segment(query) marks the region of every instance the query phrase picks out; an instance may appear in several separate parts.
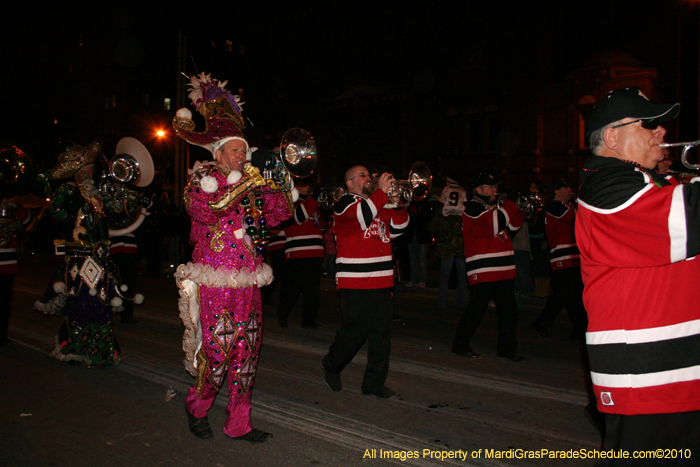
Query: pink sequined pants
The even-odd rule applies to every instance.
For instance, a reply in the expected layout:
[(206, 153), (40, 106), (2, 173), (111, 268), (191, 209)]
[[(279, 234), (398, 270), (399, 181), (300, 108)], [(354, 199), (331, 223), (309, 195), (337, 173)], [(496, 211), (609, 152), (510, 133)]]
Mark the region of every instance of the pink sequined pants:
[(197, 356), (198, 375), (196, 384), (189, 389), (186, 400), (186, 409), (197, 418), (205, 417), (214, 400), (226, 379), (229, 397), (226, 410), (227, 418), (223, 431), (226, 435), (234, 437), (243, 435), (252, 430), (252, 424), (250, 420), (251, 396), (261, 341), (262, 325), (262, 308), (259, 288), (231, 289), (220, 289), (200, 286), (200, 294), (202, 337), (202, 347)]

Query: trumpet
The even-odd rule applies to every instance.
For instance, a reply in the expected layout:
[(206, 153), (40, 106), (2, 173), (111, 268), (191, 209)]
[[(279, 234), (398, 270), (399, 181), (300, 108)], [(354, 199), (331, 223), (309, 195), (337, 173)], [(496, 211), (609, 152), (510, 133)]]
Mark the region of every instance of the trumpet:
[(668, 143), (661, 144), (658, 146), (662, 148), (679, 147), (683, 147), (681, 155), (681, 161), (684, 166), (692, 170), (696, 170), (700, 169), (700, 164), (693, 164), (688, 161), (687, 156), (689, 150), (696, 146), (700, 145), (700, 140), (690, 142)]
[[(523, 195), (520, 195), (516, 198), (515, 203), (519, 208), (520, 212), (524, 214), (524, 218), (529, 220), (535, 215), (540, 213), (544, 208), (544, 202), (537, 192), (527, 196)], [(507, 194), (499, 194), (495, 207), (500, 206), (508, 199)]]
[[(432, 187), (432, 175), (428, 166), (424, 162), (418, 161), (411, 167), (407, 180), (392, 180), (388, 195), (390, 197), (395, 197), (399, 200), (395, 203), (391, 203), (384, 206), (386, 208), (394, 208), (400, 206), (407, 206), (413, 201), (420, 201), (426, 198), (430, 194)], [(376, 189), (376, 183), (374, 180), (373, 183)]]
[(538, 211), (535, 205), (531, 200), (531, 197), (519, 196), (516, 201), (516, 204), (521, 212), (525, 214), (525, 219), (529, 219)]
[(672, 170), (668, 170), (665, 175), (669, 175), (675, 179), (680, 183), (687, 183), (694, 178), (700, 177), (700, 175), (697, 173), (684, 172)]
[(325, 189), (321, 190), (318, 196), (317, 201), (320, 208), (325, 210), (330, 209), (339, 201), (341, 197), (345, 195), (347, 192), (343, 187), (339, 186), (331, 189)]

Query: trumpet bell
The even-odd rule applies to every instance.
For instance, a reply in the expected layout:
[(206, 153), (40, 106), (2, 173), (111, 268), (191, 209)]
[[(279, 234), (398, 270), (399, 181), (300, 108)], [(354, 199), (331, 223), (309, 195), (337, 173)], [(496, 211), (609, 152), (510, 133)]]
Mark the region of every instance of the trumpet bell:
[(409, 173), (408, 180), (411, 186), (412, 192), (412, 200), (419, 201), (425, 199), (430, 193), (432, 189), (432, 174), (427, 164), (421, 161), (417, 161), (412, 167)]
[(317, 149), (314, 138), (306, 130), (297, 127), (286, 131), (282, 138), (280, 145), (280, 155), (288, 171), (295, 177), (307, 177), (314, 171), (318, 160)]
[(154, 179), (154, 165), (149, 152), (143, 144), (135, 138), (129, 137), (124, 137), (118, 143), (116, 149), (117, 154), (110, 162), (110, 175), (117, 181), (124, 184), (132, 184), (138, 187), (144, 187), (149, 185)]
[(292, 177), (303, 178), (309, 176), (315, 169), (318, 158), (316, 145), (314, 139), (306, 130), (299, 128), (293, 128), (284, 133), (280, 145), (279, 154), (272, 157), (264, 156), (259, 159), (257, 166), (263, 165), (262, 174), (271, 190), (279, 192), (292, 190), (293, 185)]
[(388, 204), (384, 206), (390, 208), (408, 205), (413, 201), (420, 201), (426, 198), (430, 193), (432, 189), (432, 175), (430, 169), (424, 162), (419, 161), (413, 164), (406, 180), (392, 181), (389, 193), (389, 196), (394, 196), (398, 197), (398, 202)]

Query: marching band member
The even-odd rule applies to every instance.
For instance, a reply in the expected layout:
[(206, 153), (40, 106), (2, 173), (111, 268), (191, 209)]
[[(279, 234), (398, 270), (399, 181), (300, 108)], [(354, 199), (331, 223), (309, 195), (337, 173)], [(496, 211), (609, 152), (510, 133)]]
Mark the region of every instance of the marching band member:
[(389, 193), (393, 176), (385, 172), (378, 178), (378, 189), (374, 189), (371, 176), (366, 168), (358, 165), (347, 170), (345, 174), (347, 193), (334, 204), (334, 226), (337, 245), (336, 270), (336, 284), (340, 293), (343, 321), (327, 354), (322, 358), (321, 363), (327, 385), (335, 392), (343, 390), (340, 374), (351, 361), (362, 346), (368, 340), (368, 359), (362, 384), (362, 394), (388, 398), (395, 396), (395, 392), (385, 386), (389, 368), (391, 345), (391, 329), (393, 312), (392, 289), (394, 282), (391, 241), (401, 235), (409, 223), (408, 212), (402, 207), (390, 209), (384, 207), (390, 200)]

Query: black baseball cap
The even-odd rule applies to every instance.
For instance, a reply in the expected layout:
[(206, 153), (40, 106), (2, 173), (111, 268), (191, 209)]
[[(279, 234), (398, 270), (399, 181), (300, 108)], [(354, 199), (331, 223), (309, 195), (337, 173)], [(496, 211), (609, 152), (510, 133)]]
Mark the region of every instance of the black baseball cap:
[(551, 187), (550, 192), (553, 193), (557, 190), (563, 187), (572, 187), (566, 179), (558, 179), (553, 181)]
[(662, 122), (671, 120), (677, 117), (680, 111), (680, 104), (653, 104), (637, 87), (629, 87), (612, 91), (595, 106), (586, 124), (586, 138), (590, 137), (591, 133), (612, 123), (626, 118), (643, 119), (657, 119)]
[(496, 181), (492, 174), (485, 173), (480, 173), (472, 182), (472, 188), (477, 188), (477, 187), (486, 185), (489, 186), (495, 186), (502, 182), (500, 181)]

